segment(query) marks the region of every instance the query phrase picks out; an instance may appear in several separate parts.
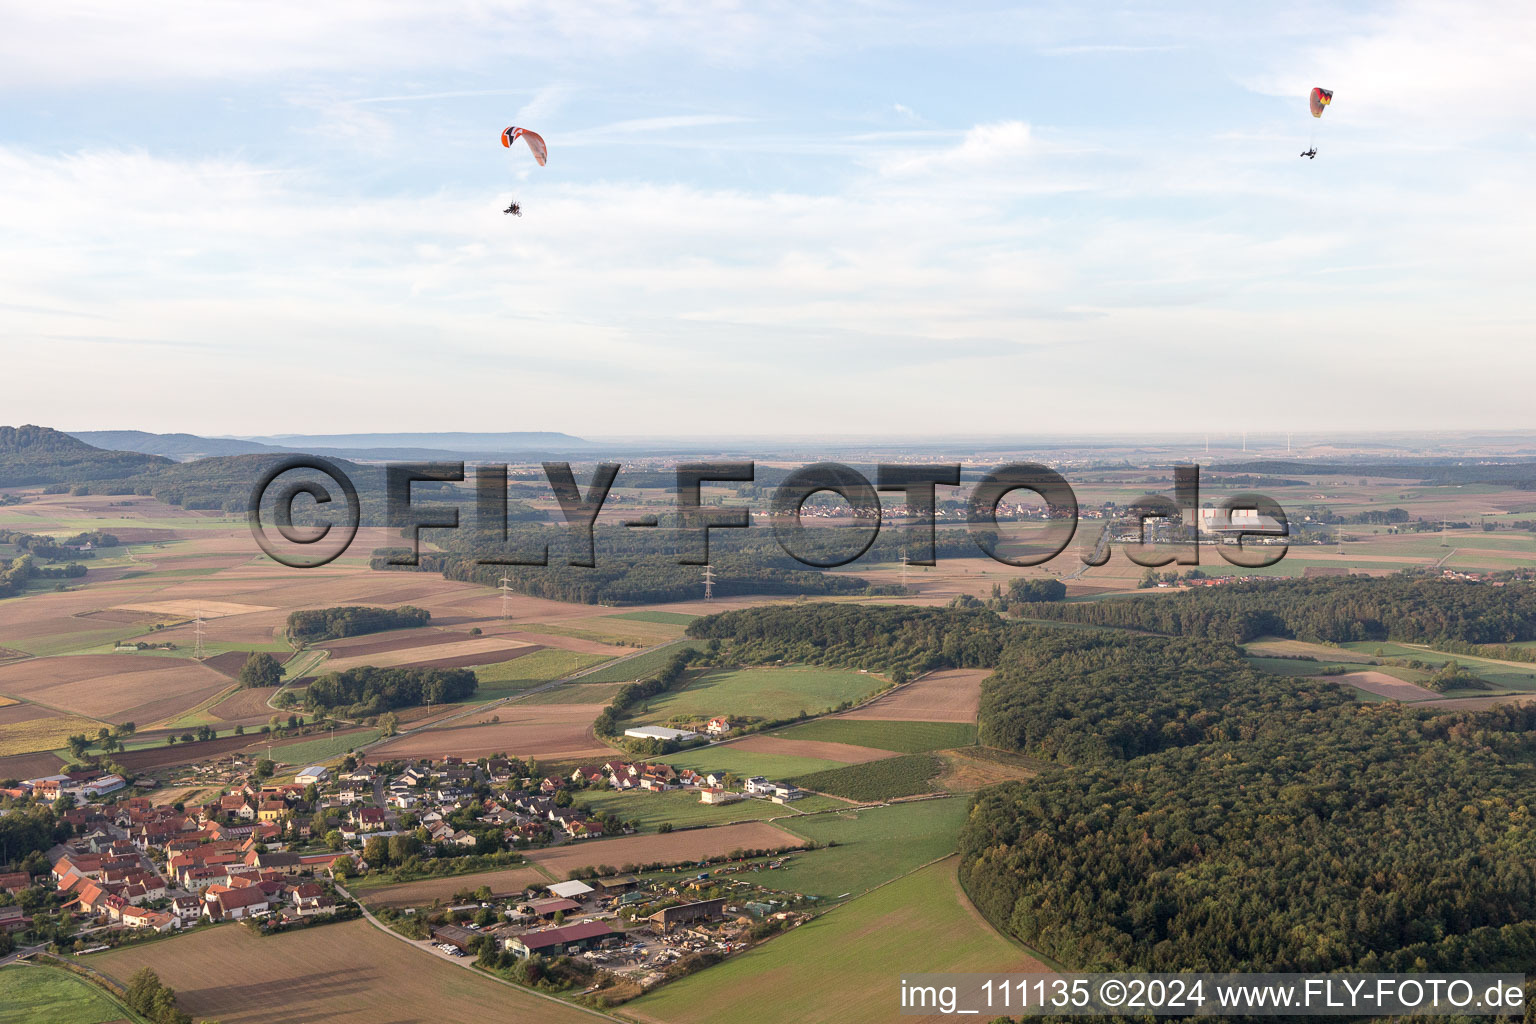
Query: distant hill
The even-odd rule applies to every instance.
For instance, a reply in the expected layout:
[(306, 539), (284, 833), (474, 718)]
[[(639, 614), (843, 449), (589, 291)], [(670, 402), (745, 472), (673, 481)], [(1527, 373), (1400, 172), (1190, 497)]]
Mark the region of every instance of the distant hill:
[(357, 434), (248, 436), (243, 440), (287, 448), (311, 451), (322, 449), (429, 449), (463, 453), (488, 453), (557, 451), (591, 447), (591, 442), (561, 432), (441, 432), (437, 433), (367, 433)]
[(213, 457), (259, 454), (299, 453), (367, 461), (490, 461), (513, 454), (527, 458), (566, 455), (592, 447), (589, 441), (558, 432), (393, 434), (309, 435), (283, 435), (255, 438), (207, 437), (184, 433), (159, 434), (136, 430), (72, 431), (69, 436), (103, 448), (165, 456), (184, 462)]
[(106, 449), (163, 456), (179, 460), (186, 460), (217, 456), (268, 453), (287, 450), (256, 442), (236, 439), (208, 438), (186, 433), (158, 434), (135, 430), (109, 430), (105, 431), (71, 431), (68, 435), (88, 444)]
[(104, 480), (116, 480), (158, 470), (174, 464), (170, 459), (136, 452), (104, 450), (55, 429), (33, 425), (24, 425), (19, 427), (0, 426), (0, 486), (22, 486), (59, 483), (73, 484)]

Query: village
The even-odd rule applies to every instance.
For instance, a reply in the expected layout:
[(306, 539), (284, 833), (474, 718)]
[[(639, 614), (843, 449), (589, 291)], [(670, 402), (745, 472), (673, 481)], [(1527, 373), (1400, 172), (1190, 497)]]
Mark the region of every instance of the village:
[[(697, 792), (700, 804), (716, 806), (753, 798), (783, 804), (805, 795), (792, 784), (642, 761), (609, 760), (556, 775), (529, 774), (530, 764), (504, 755), (467, 761), (457, 756), (373, 764), (349, 754), (339, 766), (311, 765), (295, 772), (288, 781), (264, 782), (253, 769), (199, 804), (159, 804), (117, 775), (89, 768), (23, 781), (0, 792), (2, 798), (51, 802), (72, 835), (49, 850), (47, 875), (21, 871), (0, 876), (0, 887), (14, 902), (0, 908), (0, 932), (24, 939), (50, 938), (54, 947), (89, 952), (204, 925), (239, 921), (265, 932), (351, 919), (366, 913), (345, 886), (384, 871), (441, 875), (519, 861), (518, 851), (637, 831), (636, 823), (612, 812), (594, 814), (580, 800), (585, 792), (629, 793), (636, 802), (662, 792)], [(498, 957), (578, 957), (585, 972), (605, 972), (645, 988), (678, 974), (676, 964), (702, 953), (718, 959), (806, 919), (814, 898), (753, 883), (752, 876), (784, 866), (783, 855), (716, 865), (703, 861), (669, 866), (650, 876), (628, 874), (527, 886), (466, 903), (383, 912), (385, 923), (449, 956), (477, 955), (494, 966)], [(717, 717), (704, 726), (720, 734), (731, 726)], [(50, 926), (41, 928), (28, 908), (47, 914)]]

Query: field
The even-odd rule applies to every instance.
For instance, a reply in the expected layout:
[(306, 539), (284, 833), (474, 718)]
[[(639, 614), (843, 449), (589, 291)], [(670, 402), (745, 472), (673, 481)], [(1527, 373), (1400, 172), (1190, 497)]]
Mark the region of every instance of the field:
[(499, 707), (492, 713), (471, 716), (458, 723), (436, 728), (413, 731), (390, 740), (376, 749), (375, 756), (416, 757), (455, 755), (472, 758), (504, 752), (512, 756), (562, 759), (609, 755), (614, 753), (592, 735), (592, 722), (602, 709), (602, 705), (544, 705), (529, 707), (513, 704)]
[(321, 736), (283, 745), (274, 745), (271, 750), (272, 759), (278, 762), (303, 767), (340, 757), (359, 746), (369, 743), (378, 738), (380, 734), (378, 729), (364, 729)]
[(847, 719), (866, 719), (931, 722), (975, 723), (979, 709), (981, 683), (992, 671), (982, 669), (958, 669), (932, 672), (842, 716)]
[(879, 807), (851, 808), (838, 813), (819, 814), (779, 822), (784, 829), (827, 847), (796, 854), (784, 868), (774, 871), (772, 886), (829, 899), (852, 893), (858, 894), (956, 850), (958, 833), (967, 815), (967, 801), (961, 798), (908, 801)]
[(852, 765), (802, 776), (795, 781), (804, 788), (860, 801), (880, 801), (932, 792), (938, 788), (934, 781), (943, 769), (944, 762), (932, 753), (901, 755), (893, 758)]
[(936, 785), (956, 793), (969, 793), (984, 787), (1008, 781), (1020, 781), (1035, 777), (1044, 766), (1039, 762), (1020, 754), (983, 746), (972, 746), (938, 752), (945, 765), (944, 769), (935, 781)]
[[(1302, 656), (1314, 658), (1321, 664), (1357, 662), (1365, 662), (1371, 658), (1369, 654), (1339, 646), (1286, 639), (1267, 637), (1243, 645), (1249, 655), (1257, 657)], [(1297, 664), (1308, 664), (1298, 660)]]
[(0, 756), (20, 755), (53, 750), (64, 747), (69, 735), (80, 733), (94, 736), (100, 727), (99, 723), (93, 720), (67, 716), (55, 716), (5, 723), (0, 721)]
[(686, 626), (700, 616), (682, 613), (661, 611), (636, 611), (615, 615), (609, 617), (617, 619)]
[(1006, 972), (1045, 971), (1049, 969), (996, 933), (971, 907), (959, 887), (953, 858), (913, 873), (814, 920), (751, 951), (663, 987), (625, 1006), (625, 1012), (657, 1024), (794, 1024), (804, 1021), (837, 1021), (841, 1024), (863, 1024), (942, 1019), (899, 1015), (896, 984), (900, 974), (922, 972)]
[(773, 849), (804, 845), (801, 839), (765, 822), (750, 822), (713, 828), (680, 831), (659, 835), (639, 835), (607, 839), (589, 840), (565, 846), (532, 851), (526, 855), (530, 861), (556, 878), (566, 878), (576, 869), (605, 865), (626, 872), (630, 867), (653, 863), (671, 863), (727, 855), (737, 850), (754, 849)]
[(638, 792), (588, 792), (579, 794), (575, 802), (589, 806), (594, 812), (615, 814), (625, 821), (637, 821), (642, 830), (653, 830), (665, 821), (679, 827), (720, 825), (736, 822), (779, 818), (846, 805), (840, 801), (813, 796), (782, 806), (767, 800), (747, 799), (724, 805), (702, 805), (696, 791), (674, 790), (660, 793)]
[(503, 662), (475, 667), (479, 687), (473, 699), (478, 700), (497, 699), (540, 684), (564, 677), (607, 660), (608, 656), (545, 648)]
[(470, 667), (504, 661), (516, 657), (515, 652), (535, 646), (527, 642), (497, 637), (461, 637), (456, 634), (438, 633), (441, 642), (426, 646), (418, 645), (358, 655), (332, 649), (332, 657), (325, 667), (326, 672), (340, 672), (363, 666), (385, 667), (412, 666), (447, 668)]
[(0, 779), (23, 779), (40, 777), (57, 773), (65, 767), (61, 759), (51, 752), (40, 751), (15, 755), (0, 756)]
[(242, 926), (226, 925), (160, 941), (90, 956), (85, 963), (123, 983), (140, 967), (152, 967), (164, 983), (176, 989), (181, 1007), (198, 1019), (216, 1019), (225, 1024), (268, 1024), (273, 1021), (342, 1024), (441, 1024), (446, 1021), (498, 1021), (519, 1020), (574, 1024), (592, 1020), (586, 1014), (477, 975), (424, 953), (360, 920), (267, 937), (256, 936)]
[(887, 721), (832, 717), (810, 722), (773, 733), (787, 740), (812, 740), (838, 743), (905, 753), (916, 753), (973, 745), (977, 739), (976, 725), (969, 723), (901, 721)]
[(893, 751), (843, 743), (808, 739), (780, 738), (776, 735), (752, 735), (745, 738), (730, 742), (726, 747), (731, 750), (774, 755), (786, 755), (853, 764), (894, 756)]
[(626, 683), (603, 683), (591, 684), (579, 681), (565, 684), (516, 698), (516, 703), (520, 706), (552, 704), (607, 704)]
[(655, 674), (665, 667), (672, 657), (688, 646), (693, 646), (694, 642), (685, 640), (665, 644), (636, 655), (599, 668), (582, 676), (580, 681), (593, 683), (606, 682), (632, 682)]
[(0, 968), (0, 1024), (98, 1024), (139, 1019), (104, 989), (61, 969), (20, 965)]
[(762, 753), (739, 749), (736, 744), (724, 744), (666, 755), (666, 763), (678, 768), (692, 768), (698, 771), (732, 772), (743, 778), (759, 775), (776, 780), (784, 780), (819, 771), (842, 766), (841, 762), (775, 753)]
[(686, 685), (651, 698), (635, 720), (646, 723), (664, 722), (675, 717), (749, 716), (774, 719), (795, 717), (803, 712), (821, 713), (847, 701), (855, 701), (878, 689), (884, 682), (877, 676), (852, 671), (802, 667), (754, 668), (708, 671), (688, 681)]
[(352, 885), (353, 895), (365, 899), (370, 907), (398, 908), (412, 906), (429, 906), (438, 901), (447, 902), (458, 892), (488, 886), (494, 895), (509, 895), (521, 892), (529, 886), (546, 884), (551, 880), (535, 867), (521, 866), (502, 870), (428, 879), (371, 888)]
[(132, 721), (141, 726), (182, 713), (223, 691), (230, 683), (224, 675), (190, 660), (105, 654), (66, 656), (25, 661), (0, 666), (0, 693), (29, 700), (66, 712), (116, 723)]
[(1327, 677), (1330, 681), (1352, 686), (1370, 693), (1396, 700), (1405, 701), (1433, 700), (1441, 697), (1439, 693), (1396, 678), (1383, 672), (1371, 671), (1358, 671), (1336, 676)]

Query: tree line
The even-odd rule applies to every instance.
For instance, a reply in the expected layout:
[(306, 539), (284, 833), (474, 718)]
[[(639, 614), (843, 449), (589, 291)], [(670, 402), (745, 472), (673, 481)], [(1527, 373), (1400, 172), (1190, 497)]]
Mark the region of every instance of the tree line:
[(431, 620), (430, 612), (418, 607), (406, 605), (393, 609), (364, 606), (341, 606), (322, 609), (298, 610), (290, 613), (287, 622), (287, 633), (294, 639), (305, 643), (391, 630), (424, 626)]
[(364, 666), (326, 674), (314, 680), (306, 690), (305, 703), (317, 710), (343, 709), (342, 713), (354, 717), (370, 716), (394, 709), (429, 704), (454, 703), (473, 695), (479, 685), (474, 672), (468, 669), (388, 668)]

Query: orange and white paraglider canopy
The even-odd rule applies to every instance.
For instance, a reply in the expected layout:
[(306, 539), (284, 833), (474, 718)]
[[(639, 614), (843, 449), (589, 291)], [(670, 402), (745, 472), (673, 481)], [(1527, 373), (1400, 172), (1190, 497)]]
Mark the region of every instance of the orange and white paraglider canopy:
[(504, 147), (510, 148), (513, 142), (520, 138), (524, 140), (539, 166), (545, 166), (547, 159), (547, 147), (545, 141), (539, 134), (523, 128), (513, 126), (505, 128), (501, 135), (501, 142)]

